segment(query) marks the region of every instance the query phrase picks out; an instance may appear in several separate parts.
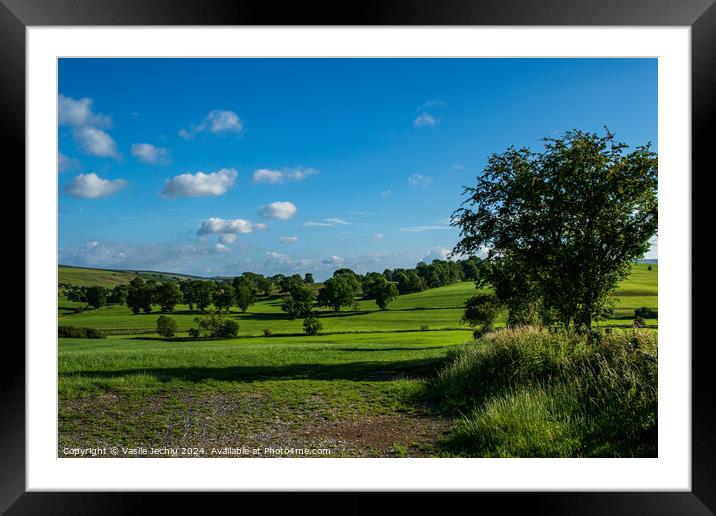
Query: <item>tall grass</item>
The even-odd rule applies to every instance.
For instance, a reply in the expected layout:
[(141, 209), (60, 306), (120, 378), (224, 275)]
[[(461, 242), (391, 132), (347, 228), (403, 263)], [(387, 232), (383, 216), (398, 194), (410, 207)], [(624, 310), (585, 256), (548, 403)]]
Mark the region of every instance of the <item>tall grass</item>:
[(438, 399), (443, 410), (461, 415), (446, 445), (456, 454), (507, 457), (637, 457), (657, 455), (657, 333), (646, 330), (624, 330), (600, 335), (590, 341), (582, 334), (527, 328), (500, 330), (489, 334), (479, 341), (456, 348), (450, 354), (447, 364), (428, 386), (432, 396)]

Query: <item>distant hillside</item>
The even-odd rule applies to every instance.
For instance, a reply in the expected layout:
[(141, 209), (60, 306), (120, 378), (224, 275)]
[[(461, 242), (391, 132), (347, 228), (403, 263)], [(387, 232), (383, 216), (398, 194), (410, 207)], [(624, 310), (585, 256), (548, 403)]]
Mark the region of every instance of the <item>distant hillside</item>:
[(197, 278), (196, 276), (141, 270), (137, 271), (98, 269), (79, 267), (60, 265), (58, 268), (58, 283), (80, 286), (101, 286), (111, 288), (117, 285), (129, 283), (133, 279), (138, 276), (148, 280), (152, 279), (160, 282), (174, 279), (175, 280), (191, 278)]

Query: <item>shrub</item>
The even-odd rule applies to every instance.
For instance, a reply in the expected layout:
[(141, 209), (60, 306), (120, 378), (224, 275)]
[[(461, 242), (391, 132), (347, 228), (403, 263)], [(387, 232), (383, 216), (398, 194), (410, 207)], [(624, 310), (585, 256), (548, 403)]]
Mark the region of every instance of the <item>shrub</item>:
[(449, 413), (468, 414), (459, 421), (447, 444), (455, 453), (494, 457), (551, 457), (574, 456), (605, 457), (654, 457), (657, 453), (657, 378), (656, 333), (639, 329), (614, 331), (595, 337), (592, 332), (582, 333), (525, 328), (499, 330), (488, 334), (480, 342), (467, 344), (451, 351), (446, 365), (427, 386), (429, 394), (438, 400), (440, 408)]
[(656, 319), (658, 315), (658, 312), (648, 307), (640, 307), (635, 310), (635, 317), (640, 317), (646, 319)]
[(263, 330), (263, 335), (267, 337), (271, 336), (273, 334), (272, 330), (267, 328)]
[(481, 292), (466, 300), (464, 305), (465, 309), (462, 317), (462, 321), (479, 330), (483, 334), (492, 330), (496, 318), (500, 309), (500, 303), (494, 293)]
[(188, 334), (190, 338), (194, 339), (198, 339), (200, 336), (200, 330), (197, 328), (191, 328), (188, 330)]
[(161, 336), (167, 338), (172, 338), (176, 333), (178, 326), (176, 320), (165, 315), (161, 315), (157, 320), (157, 333)]
[(75, 338), (87, 338), (94, 339), (105, 338), (104, 334), (98, 330), (93, 328), (80, 327), (66, 326), (59, 326), (58, 329), (58, 337)]
[(309, 316), (305, 318), (303, 324), (304, 332), (308, 335), (317, 335), (319, 331), (324, 327), (317, 317), (313, 315), (309, 315)]
[(636, 328), (644, 328), (648, 325), (647, 324), (644, 318), (640, 316), (637, 316), (633, 321), (633, 326)]
[(427, 325), (421, 325), (420, 328), (421, 331), (427, 331), (429, 330), (429, 326)]
[(235, 321), (231, 319), (227, 319), (222, 323), (220, 331), (219, 336), (223, 338), (234, 338), (237, 336), (239, 328), (239, 324)]

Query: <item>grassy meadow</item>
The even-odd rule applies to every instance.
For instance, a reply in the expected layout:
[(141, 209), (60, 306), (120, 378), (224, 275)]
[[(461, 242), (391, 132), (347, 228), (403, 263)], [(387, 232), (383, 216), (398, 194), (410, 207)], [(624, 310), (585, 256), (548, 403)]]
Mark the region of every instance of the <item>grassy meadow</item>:
[[(237, 339), (188, 341), (186, 335), (198, 314), (181, 305), (170, 316), (178, 322), (179, 334), (175, 340), (161, 340), (155, 332), (159, 312), (134, 315), (126, 306), (112, 305), (75, 314), (71, 309), (84, 304), (58, 299), (58, 325), (98, 328), (108, 336), (104, 339), (59, 339), (59, 456), (68, 456), (67, 449), (104, 446), (134, 448), (188, 447), (204, 449), (203, 457), (213, 456), (211, 450), (225, 447), (329, 449), (332, 457), (489, 456), (524, 456), (547, 452), (547, 456), (611, 454), (596, 444), (592, 429), (603, 413), (575, 411), (583, 393), (570, 380), (561, 383), (550, 371), (541, 373), (518, 385), (504, 385), (490, 394), (446, 394), (439, 380), (455, 373), (456, 363), (465, 363), (465, 346), (482, 349), (492, 345), (490, 339), (472, 342), (472, 331), (460, 321), (464, 300), (475, 293), (474, 283), (464, 282), (399, 297), (381, 312), (372, 300), (359, 301), (359, 311), (319, 311), (323, 329), (318, 336), (304, 336), (301, 319), (289, 321), (281, 310), (278, 294), (259, 300), (244, 313), (234, 310), (229, 315), (240, 324)], [(519, 409), (537, 411), (539, 421), (555, 419), (555, 424), (537, 427), (545, 439), (563, 432), (571, 444), (562, 450), (543, 450), (532, 447), (510, 448), (494, 442), (477, 449), (462, 445), (466, 436), (485, 435), (485, 428), (504, 428), (505, 414)], [(612, 328), (611, 339), (631, 339), (633, 310), (644, 305), (657, 310), (658, 265), (637, 264), (615, 294), (614, 318), (599, 323)], [(135, 273), (60, 267), (59, 283), (110, 286), (130, 281)], [(602, 367), (602, 361), (639, 376), (642, 363), (621, 356), (597, 357), (581, 351), (574, 360), (558, 361), (566, 372), (571, 367)], [(555, 416), (553, 407), (535, 385), (563, 393), (563, 407)], [(644, 333), (654, 335), (640, 350), (655, 356), (655, 318)], [(576, 417), (586, 421), (583, 426), (569, 426)], [(470, 371), (488, 371), (476, 365)], [(497, 326), (504, 326), (504, 313)]]

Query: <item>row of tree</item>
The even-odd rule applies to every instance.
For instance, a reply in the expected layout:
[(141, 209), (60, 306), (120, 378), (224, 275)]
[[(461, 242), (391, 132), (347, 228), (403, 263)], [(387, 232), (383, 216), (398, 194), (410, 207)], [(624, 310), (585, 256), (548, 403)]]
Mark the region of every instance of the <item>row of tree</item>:
[(317, 289), (312, 273), (287, 275), (279, 274), (268, 277), (250, 271), (232, 279), (212, 280), (189, 279), (180, 281), (157, 282), (153, 279), (146, 280), (138, 276), (128, 284), (118, 285), (110, 289), (98, 286), (84, 287), (59, 285), (69, 300), (86, 302), (95, 309), (108, 304), (125, 304), (136, 314), (141, 312), (150, 313), (155, 305), (159, 305), (161, 312), (171, 312), (180, 303), (187, 304), (190, 310), (198, 309), (204, 313), (211, 305), (220, 311), (229, 311), (234, 305), (244, 312), (261, 296), (267, 297), (273, 294), (275, 287), (283, 297), (282, 308), (290, 319), (307, 317), (314, 305), (331, 308), (336, 311), (349, 306), (356, 309), (357, 299), (373, 299), (382, 311), (400, 294), (405, 294), (442, 286), (464, 280), (476, 280), (479, 274), (480, 258), (472, 257), (465, 260), (452, 261), (436, 260), (429, 264), (421, 262), (413, 269), (386, 269), (385, 273), (371, 272), (361, 276), (348, 268), (339, 269)]

